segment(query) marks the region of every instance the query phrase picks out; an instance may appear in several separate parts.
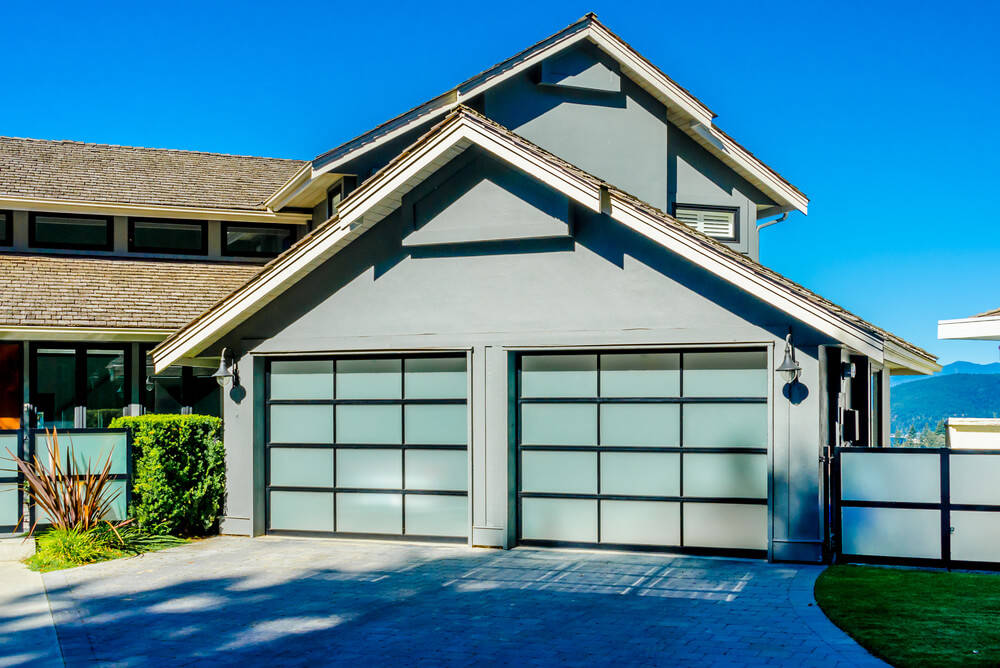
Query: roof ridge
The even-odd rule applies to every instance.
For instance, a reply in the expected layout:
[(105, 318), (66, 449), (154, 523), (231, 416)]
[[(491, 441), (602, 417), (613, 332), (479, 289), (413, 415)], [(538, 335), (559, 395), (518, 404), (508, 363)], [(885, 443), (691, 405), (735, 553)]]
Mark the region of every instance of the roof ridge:
[(87, 147), (125, 149), (129, 150), (177, 153), (220, 157), (302, 163), (311, 162), (308, 160), (239, 154), (235, 154), (187, 149), (166, 148), (111, 144), (65, 139), (45, 139), (29, 137), (20, 137), (0, 135), (0, 141), (6, 140), (66, 145), (67, 144)]

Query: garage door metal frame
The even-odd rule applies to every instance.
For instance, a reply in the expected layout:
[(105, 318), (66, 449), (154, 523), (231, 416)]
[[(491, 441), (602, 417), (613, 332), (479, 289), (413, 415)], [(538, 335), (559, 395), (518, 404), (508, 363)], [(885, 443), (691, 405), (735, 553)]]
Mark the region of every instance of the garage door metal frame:
[[(405, 393), (405, 365), (407, 359), (430, 358), (449, 358), (466, 360), (466, 374), (470, 373), (467, 354), (463, 352), (436, 351), (423, 353), (401, 353), (309, 355), (270, 357), (266, 360), (265, 375), (264, 429), (265, 433), (264, 474), (265, 533), (275, 535), (310, 537), (369, 538), (373, 539), (467, 544), (468, 536), (437, 536), (406, 534), (406, 496), (413, 495), (457, 496), (470, 498), (468, 483), (466, 491), (405, 489), (406, 450), (453, 450), (470, 452), (470, 445), (438, 444), (338, 444), (335, 437), (333, 444), (299, 443), (271, 443), (270, 422), (270, 405), (329, 405), (333, 413), (333, 431), (336, 435), (336, 405), (399, 405), (401, 409), (401, 432), (405, 434), (405, 405), (469, 405), (468, 390), (465, 399), (407, 399)], [(362, 449), (366, 448), (399, 449), (402, 460), (401, 478), (403, 489), (351, 488), (336, 486), (337, 449)], [(336, 530), (336, 499), (338, 493), (393, 494), (402, 496), (401, 518), (402, 534), (342, 532)], [(373, 360), (378, 359), (401, 360), (400, 399), (338, 399), (336, 392), (336, 362), (343, 360)], [(271, 491), (332, 493), (334, 532), (280, 529), (271, 529), (271, 508), (270, 495)], [(332, 399), (271, 399), (271, 365), (273, 361), (323, 361), (332, 360), (334, 364)], [(333, 487), (319, 487), (271, 485), (270, 449), (321, 449), (333, 451)]]
[[(734, 347), (704, 347), (620, 349), (550, 349), (516, 352), (516, 386), (514, 394), (516, 493), (516, 539), (518, 544), (529, 546), (643, 551), (758, 558), (767, 558), (769, 550), (684, 546), (684, 503), (712, 503), (768, 506), (770, 516), (771, 476), (768, 472), (767, 498), (703, 497), (684, 496), (683, 453), (756, 454), (768, 456), (768, 469), (771, 465), (768, 447), (683, 447), (684, 404), (731, 403), (770, 404), (770, 397), (684, 397), (684, 354), (689, 353), (728, 352), (766, 352), (765, 348), (757, 346)], [(604, 446), (599, 444), (583, 446), (567, 445), (522, 445), (522, 406), (531, 403), (565, 404), (570, 403), (596, 404), (598, 441), (600, 437), (601, 404), (639, 404), (643, 403), (680, 404), (679, 426), (680, 446)], [(601, 500), (675, 502), (679, 503), (680, 545), (656, 545), (601, 543), (601, 517), (600, 504)], [(679, 355), (679, 392), (677, 397), (601, 397), (601, 355), (620, 354), (655, 354), (670, 353)], [(600, 494), (601, 452), (679, 453), (679, 496)], [(597, 355), (597, 397), (522, 397), (522, 361), (527, 355)], [(598, 502), (596, 543), (555, 540), (524, 539), (522, 529), (522, 502), (523, 498), (549, 498), (594, 500)], [(597, 473), (598, 493), (525, 492), (522, 488), (522, 454), (527, 451), (597, 452)]]

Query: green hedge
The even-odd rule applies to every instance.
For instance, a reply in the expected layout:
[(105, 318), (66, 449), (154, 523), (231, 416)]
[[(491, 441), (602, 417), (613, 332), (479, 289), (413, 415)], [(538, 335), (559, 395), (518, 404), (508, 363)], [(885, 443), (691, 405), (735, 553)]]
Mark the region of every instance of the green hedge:
[(143, 529), (152, 533), (179, 535), (204, 535), (216, 531), (222, 510), (225, 488), (224, 451), (222, 441), (222, 420), (216, 417), (197, 415), (147, 415), (116, 418), (109, 427), (128, 429), (132, 435), (133, 466), (132, 499), (129, 515), (136, 518)]

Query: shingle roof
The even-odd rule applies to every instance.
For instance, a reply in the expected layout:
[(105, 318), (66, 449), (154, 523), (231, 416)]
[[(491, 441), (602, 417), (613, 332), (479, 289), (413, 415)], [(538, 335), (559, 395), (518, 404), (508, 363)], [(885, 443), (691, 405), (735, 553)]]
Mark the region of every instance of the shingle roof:
[(145, 261), (57, 256), (0, 255), (0, 326), (94, 327), (150, 329), (172, 329), (182, 326), (226, 295), (242, 285), (260, 270), (261, 266), (187, 261)]
[(263, 208), (262, 202), (286, 182), (304, 165), (304, 161), (175, 150), (133, 147), (65, 141), (0, 137), (0, 197), (52, 199), (121, 204), (173, 206), (258, 210)]
[(991, 316), (1000, 315), (1000, 308), (990, 310), (973, 317), (987, 317)]

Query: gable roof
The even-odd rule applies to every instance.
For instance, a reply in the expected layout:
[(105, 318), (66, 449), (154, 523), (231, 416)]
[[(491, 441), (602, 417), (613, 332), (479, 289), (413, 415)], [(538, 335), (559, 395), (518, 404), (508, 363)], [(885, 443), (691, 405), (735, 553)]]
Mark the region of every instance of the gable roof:
[(239, 325), (293, 284), (398, 208), (405, 193), (473, 144), (596, 212), (601, 212), (795, 318), (877, 360), (899, 368), (930, 372), (938, 369), (933, 355), (879, 328), (715, 240), (696, 231), (659, 210), (572, 165), (470, 109), (460, 106), (341, 202), (337, 216), (326, 221), (269, 264), (252, 280), (159, 345), (152, 353), (158, 371), (184, 357), (193, 356)]
[(787, 210), (795, 209), (807, 214), (808, 198), (797, 188), (713, 123), (716, 116), (707, 106), (668, 76), (600, 22), (594, 13), (589, 13), (573, 24), (513, 56), (474, 76), (448, 91), (317, 157), (309, 170), (304, 169), (270, 197), (267, 204), (276, 209), (286, 205), (298, 194), (315, 190), (309, 187), (316, 180), (337, 173), (337, 169), (346, 162), (404, 133), (445, 114), (477, 95), (545, 59), (583, 40), (590, 41), (619, 63), (624, 74), (668, 107), (668, 119), (702, 146)]
[(75, 202), (130, 207), (166, 207), (265, 212), (264, 200), (305, 165), (307, 161), (220, 154), (179, 150), (133, 147), (79, 142), (0, 137), (0, 207), (39, 201)]
[(87, 328), (93, 330), (141, 330), (160, 333), (155, 338), (160, 339), (186, 323), (259, 272), (260, 266), (217, 262), (128, 260), (117, 258), (0, 254), (0, 330)]

